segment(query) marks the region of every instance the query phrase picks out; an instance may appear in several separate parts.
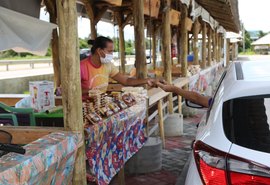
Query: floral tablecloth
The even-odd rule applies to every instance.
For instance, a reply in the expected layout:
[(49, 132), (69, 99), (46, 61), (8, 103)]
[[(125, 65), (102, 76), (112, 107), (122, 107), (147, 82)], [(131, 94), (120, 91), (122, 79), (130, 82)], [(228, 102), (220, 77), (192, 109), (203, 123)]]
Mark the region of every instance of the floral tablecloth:
[(110, 117), (102, 122), (98, 124), (86, 127), (85, 130), (86, 136), (85, 136), (87, 144), (86, 147), (86, 155), (88, 159), (89, 164), (91, 173), (91, 178), (88, 180), (96, 181), (97, 184), (102, 185), (107, 185), (111, 180), (124, 165), (127, 160), (131, 157), (143, 146), (146, 141), (146, 137), (145, 120), (147, 108), (146, 103), (146, 99), (142, 98), (137, 104), (124, 110), (117, 114)]
[(76, 134), (67, 132), (57, 132), (48, 135), (33, 142), (23, 147), (26, 149), (26, 154), (24, 155), (14, 153), (10, 153), (1, 157), (0, 160), (0, 185), (46, 185), (50, 184), (57, 185), (67, 185), (72, 183), (72, 177), (76, 155), (77, 149), (82, 143), (82, 138), (80, 134)]

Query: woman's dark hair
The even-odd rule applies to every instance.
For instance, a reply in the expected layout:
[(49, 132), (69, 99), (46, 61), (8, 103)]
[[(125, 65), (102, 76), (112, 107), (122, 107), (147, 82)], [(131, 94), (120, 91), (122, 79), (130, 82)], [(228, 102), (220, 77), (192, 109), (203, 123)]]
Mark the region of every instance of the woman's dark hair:
[(112, 40), (108, 38), (103, 36), (100, 36), (98, 37), (94, 40), (88, 40), (88, 44), (91, 45), (92, 45), (91, 52), (93, 55), (94, 53), (96, 50), (96, 49), (100, 48), (103, 49), (107, 47), (107, 43), (110, 42), (108, 43), (113, 43), (113, 41)]

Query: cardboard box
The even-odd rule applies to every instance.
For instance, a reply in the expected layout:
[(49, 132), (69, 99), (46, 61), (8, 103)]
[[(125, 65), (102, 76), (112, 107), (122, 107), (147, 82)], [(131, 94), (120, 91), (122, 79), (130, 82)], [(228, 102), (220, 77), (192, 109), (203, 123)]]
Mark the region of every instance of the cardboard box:
[(103, 0), (101, 1), (106, 2), (112, 5), (119, 6), (123, 5), (122, 4), (122, 0)]
[[(146, 15), (150, 16), (150, 12), (151, 13), (151, 17), (158, 18), (160, 6), (161, 3), (160, 0), (144, 0), (144, 15)], [(150, 8), (149, 9), (149, 4), (152, 7)]]
[(170, 24), (176, 26), (178, 26), (181, 18), (181, 12), (180, 12), (176, 10), (172, 9), (170, 11)]
[(54, 107), (55, 107), (54, 90), (54, 83), (50, 81), (31, 81), (33, 82), (29, 82), (29, 88), (31, 99), (31, 107), (37, 112), (42, 112), (50, 109)]

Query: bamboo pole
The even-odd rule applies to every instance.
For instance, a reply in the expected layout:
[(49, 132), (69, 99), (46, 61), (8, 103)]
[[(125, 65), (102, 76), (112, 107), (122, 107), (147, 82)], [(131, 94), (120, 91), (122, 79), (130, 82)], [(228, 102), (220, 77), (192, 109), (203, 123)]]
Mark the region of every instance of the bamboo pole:
[[(164, 75), (165, 79), (168, 83), (172, 83), (172, 71), (171, 52), (171, 35), (170, 16), (170, 12), (171, 0), (163, 0), (163, 4), (166, 9), (163, 13), (162, 20), (162, 30), (163, 28), (162, 35), (162, 48), (164, 56), (163, 58), (164, 70)], [(168, 101), (169, 99), (168, 109), (170, 114), (174, 113), (173, 112), (173, 108), (172, 93), (170, 93), (169, 96)]]
[(208, 67), (211, 66), (212, 60), (212, 30), (210, 26), (209, 25), (208, 32), (208, 56), (207, 65)]
[(198, 44), (198, 36), (200, 29), (200, 24), (198, 18), (197, 18), (194, 23), (193, 26), (193, 46), (194, 60), (194, 64), (197, 65), (199, 64), (199, 58), (198, 53), (199, 55), (198, 51), (199, 53)]
[(228, 67), (230, 63), (230, 39), (226, 39), (226, 66)]
[(206, 50), (206, 46), (207, 48), (206, 43), (206, 37), (207, 29), (206, 24), (203, 20), (202, 25), (202, 61), (201, 66), (203, 69), (206, 68), (206, 54), (207, 56)]
[[(64, 118), (64, 122), (65, 128), (69, 129), (73, 131), (77, 131), (84, 135), (83, 129), (82, 110), (80, 76), (79, 53), (78, 41), (77, 24), (77, 17), (76, 0), (67, 0), (65, 1), (57, 1), (57, 12), (59, 31), (59, 56), (61, 61), (62, 97), (63, 108)], [(86, 185), (86, 177), (85, 154), (85, 147), (84, 142), (82, 146), (78, 148), (74, 171), (73, 176), (73, 184), (80, 185)]]
[(185, 21), (188, 15), (188, 10), (186, 5), (182, 4), (181, 9), (181, 28), (180, 30), (181, 32), (180, 54), (181, 58), (181, 69), (182, 77), (186, 77), (187, 75), (187, 64), (188, 46), (188, 31), (186, 27), (186, 21)]
[(134, 24), (135, 44), (135, 48), (136, 54), (135, 58), (136, 62), (136, 74), (137, 78), (146, 78), (147, 76), (146, 58), (145, 51), (145, 46), (144, 27), (144, 14), (143, 9), (144, 11), (144, 1), (142, 0), (133, 0), (133, 10)]

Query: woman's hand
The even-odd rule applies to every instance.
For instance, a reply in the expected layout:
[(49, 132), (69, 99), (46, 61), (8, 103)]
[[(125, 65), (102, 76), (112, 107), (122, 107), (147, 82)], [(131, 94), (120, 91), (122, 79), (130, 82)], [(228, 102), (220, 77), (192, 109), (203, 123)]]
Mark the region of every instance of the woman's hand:
[(158, 87), (157, 84), (160, 80), (158, 79), (153, 79), (149, 78), (147, 81), (147, 83), (150, 87), (157, 88)]

